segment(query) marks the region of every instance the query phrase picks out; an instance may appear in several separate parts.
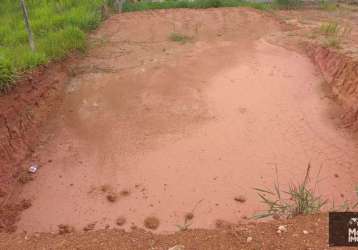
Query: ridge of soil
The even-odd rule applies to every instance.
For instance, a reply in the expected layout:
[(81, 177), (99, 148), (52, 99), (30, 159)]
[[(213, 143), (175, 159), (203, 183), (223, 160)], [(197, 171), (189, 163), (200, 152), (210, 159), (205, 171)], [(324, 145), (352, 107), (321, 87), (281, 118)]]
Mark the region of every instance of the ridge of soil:
[(358, 61), (354, 58), (325, 47), (314, 45), (308, 47), (308, 52), (321, 71), (326, 83), (334, 97), (343, 108), (340, 118), (343, 122), (345, 127), (353, 128), (355, 130), (357, 129), (358, 115)]

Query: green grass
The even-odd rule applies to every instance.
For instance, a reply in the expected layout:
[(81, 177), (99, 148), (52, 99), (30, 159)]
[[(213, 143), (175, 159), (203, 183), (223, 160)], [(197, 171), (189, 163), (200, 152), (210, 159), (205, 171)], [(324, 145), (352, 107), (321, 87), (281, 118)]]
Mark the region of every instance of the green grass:
[(261, 3), (249, 2), (241, 0), (196, 0), (192, 1), (188, 0), (168, 0), (161, 2), (151, 2), (143, 1), (135, 3), (128, 1), (123, 5), (123, 12), (141, 11), (153, 9), (163, 9), (182, 8), (203, 9), (207, 8), (230, 7), (249, 7), (262, 10), (266, 10), (271, 8), (271, 4), (265, 3)]
[(187, 36), (179, 33), (174, 32), (169, 35), (169, 40), (172, 41), (184, 44), (185, 43), (192, 40), (192, 37)]
[(331, 22), (324, 23), (320, 25), (319, 31), (324, 37), (324, 44), (325, 46), (334, 48), (339, 49), (341, 46), (342, 41), (345, 37), (349, 36), (351, 32), (351, 28), (348, 26), (343, 26), (334, 21), (329, 21)]
[(320, 28), (320, 32), (324, 34), (325, 35), (336, 35), (339, 31), (339, 26), (337, 22), (327, 22), (329, 23), (325, 23), (321, 24)]
[[(276, 215), (280, 216), (289, 217), (293, 217), (299, 215), (305, 215), (319, 212), (322, 207), (327, 203), (327, 200), (323, 200), (320, 196), (316, 195), (314, 190), (310, 187), (310, 168), (311, 170), (310, 163), (306, 170), (306, 175), (302, 182), (298, 183), (299, 184), (290, 183), (287, 190), (281, 190), (278, 180), (275, 181), (273, 190), (269, 189), (255, 188), (259, 197), (260, 197), (263, 203), (267, 205), (267, 210), (254, 216), (257, 219)], [(276, 176), (278, 175), (276, 169)]]
[(14, 80), (14, 73), (9, 62), (8, 62), (4, 60), (6, 59), (0, 58), (0, 91), (4, 91), (8, 89), (10, 87)]
[(9, 88), (14, 79), (14, 75), (48, 62), (54, 59), (58, 59), (63, 57), (70, 51), (75, 49), (84, 50), (86, 46), (85, 40), (87, 32), (96, 28), (102, 19), (101, 12), (101, 7), (106, 0), (26, 0), (27, 5), (29, 10), (30, 22), (34, 35), (34, 39), (36, 44), (36, 51), (32, 52), (29, 46), (27, 33), (25, 29), (22, 12), (18, 0), (1, 0), (0, 15), (0, 92)]
[(320, 9), (328, 11), (336, 11), (337, 9), (337, 4), (335, 2), (328, 0), (320, 0), (319, 3), (319, 5)]
[(303, 0), (274, 0), (273, 3), (274, 7), (280, 9), (296, 9), (301, 7), (303, 3)]
[[(36, 48), (35, 52), (31, 51), (28, 42), (28, 36), (25, 28), (21, 9), (18, 0), (1, 0), (0, 11), (0, 93), (8, 89), (14, 81), (16, 75), (41, 64), (45, 64), (54, 59), (59, 59), (64, 57), (71, 51), (76, 49), (83, 51), (86, 47), (86, 32), (95, 29), (102, 19), (101, 10), (101, 6), (106, 2), (109, 6), (113, 6), (113, 0), (26, 0), (29, 11), (30, 23), (33, 31)], [(192, 8), (196, 9), (203, 8), (232, 7), (249, 7), (261, 10), (267, 10), (272, 8), (272, 5), (268, 3), (256, 3), (243, 0), (168, 0), (161, 2), (155, 2), (143, 1), (135, 3), (128, 1), (124, 4), (123, 9), (124, 12), (154, 9), (185, 8)], [(175, 40), (187, 41), (189, 39), (176, 37)]]

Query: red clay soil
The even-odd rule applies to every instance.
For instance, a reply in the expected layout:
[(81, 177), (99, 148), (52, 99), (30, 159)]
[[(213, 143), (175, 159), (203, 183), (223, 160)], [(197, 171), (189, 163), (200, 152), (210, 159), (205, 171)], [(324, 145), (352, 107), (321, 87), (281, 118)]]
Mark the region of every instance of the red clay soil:
[(357, 124), (358, 120), (358, 60), (331, 49), (319, 46), (315, 46), (309, 50), (314, 61), (320, 69), (326, 81), (326, 83), (331, 89), (332, 94), (343, 107), (345, 111), (340, 118), (343, 120), (346, 127), (353, 127), (356, 131), (358, 128)]
[(19, 77), (15, 88), (0, 96), (0, 231), (15, 231), (14, 223), (17, 221), (20, 210), (24, 210), (23, 201), (19, 200), (17, 196), (22, 189), (22, 185), (32, 179), (25, 169), (29, 166), (27, 160), (33, 153), (39, 142), (40, 129), (43, 123), (53, 116), (60, 98), (64, 83), (67, 78), (67, 73), (64, 62), (55, 62), (48, 65), (40, 67)]
[[(283, 35), (287, 38), (282, 39), (284, 42), (289, 36), (291, 41), (295, 41), (302, 44), (305, 51), (312, 59), (321, 73), (325, 81), (324, 88), (328, 90), (327, 94), (334, 98), (336, 102), (340, 104), (341, 108), (337, 113), (338, 115), (339, 125), (357, 132), (358, 108), (358, 48), (357, 44), (358, 40), (358, 6), (340, 4), (336, 11), (321, 11), (308, 9), (301, 11), (280, 11), (276, 12), (277, 17), (284, 23), (291, 26), (292, 30)], [(321, 26), (328, 23), (337, 23), (339, 32), (337, 36), (338, 44), (338, 48), (328, 46), (326, 38), (321, 30)]]
[[(334, 125), (329, 115), (336, 103), (321, 89), (324, 78), (333, 86), (337, 85), (335, 93), (344, 105), (354, 106), (356, 98), (356, 67), (342, 57), (324, 49), (312, 49), (310, 54), (319, 67), (314, 66), (306, 55), (276, 45), (275, 40), (276, 34), (285, 34), (289, 27), (270, 14), (247, 9), (225, 8), (204, 10), (166, 10), (124, 14), (112, 17), (90, 38), (91, 48), (86, 56), (40, 69), (22, 81), (7, 95), (0, 97), (0, 121), (4, 123), (0, 128), (0, 161), (2, 200), (0, 211), (0, 232), (17, 230), (17, 234), (0, 234), (0, 249), (69, 248), (85, 249), (93, 247), (127, 249), (167, 249), (179, 244), (191, 249), (321, 249), (327, 248), (327, 223), (325, 214), (296, 218), (292, 220), (242, 225), (247, 217), (263, 209), (252, 187), (271, 186), (275, 178), (275, 167), (283, 184), (301, 181), (309, 161), (313, 166), (315, 175), (321, 170), (318, 186), (320, 193), (339, 204), (355, 198), (354, 188), (358, 180), (353, 168), (358, 161), (358, 148), (350, 133)], [(190, 230), (168, 235), (153, 234), (136, 228), (144, 228), (146, 218), (158, 218), (158, 232), (173, 232), (183, 227), (188, 213), (193, 214)], [(186, 42), (178, 43), (169, 39), (172, 32), (190, 36)], [(27, 174), (26, 169), (32, 161), (42, 166), (34, 176)], [(277, 234), (277, 226), (288, 225), (288, 233)], [(57, 236), (59, 224), (64, 232), (78, 231)], [(229, 226), (219, 219), (240, 225)], [(127, 234), (117, 228), (134, 231)], [(20, 220), (17, 215), (25, 208)], [(79, 232), (90, 227), (86, 233)]]
[[(59, 235), (46, 233), (29, 235), (23, 234), (0, 235), (0, 249), (111, 249), (146, 250), (150, 249), (165, 250), (171, 249), (176, 250), (194, 250), (201, 249), (205, 250), (252, 249), (302, 249), (321, 250), (329, 248), (327, 244), (328, 240), (328, 223), (326, 214), (303, 216), (287, 221), (276, 221), (268, 223), (257, 223), (241, 225), (232, 225), (225, 223), (221, 223), (219, 228), (211, 230), (199, 229), (178, 232), (168, 235), (155, 234), (141, 229), (136, 229), (130, 232), (126, 232), (116, 229), (99, 230), (94, 232), (77, 232)], [(279, 226), (286, 226), (288, 232), (277, 233)]]

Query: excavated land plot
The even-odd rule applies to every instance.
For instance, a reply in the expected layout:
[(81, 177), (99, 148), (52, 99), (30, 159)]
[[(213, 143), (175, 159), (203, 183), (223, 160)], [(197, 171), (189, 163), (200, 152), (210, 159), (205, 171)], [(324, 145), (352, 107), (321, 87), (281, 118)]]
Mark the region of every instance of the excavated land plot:
[[(109, 18), (90, 39), (93, 46), (85, 57), (70, 60), (66, 66), (68, 73), (58, 91), (62, 96), (55, 101), (58, 107), (37, 111), (49, 118), (39, 134), (39, 140), (31, 155), (21, 162), (25, 167), (34, 161), (41, 166), (35, 176), (35, 180), (26, 184), (16, 199), (31, 199), (33, 205), (24, 211), (17, 225), (18, 232), (56, 232), (60, 224), (74, 226), (78, 231), (94, 222), (96, 229), (115, 227), (127, 229), (144, 226), (144, 220), (151, 216), (159, 219), (158, 232), (171, 232), (178, 230), (177, 225), (183, 225), (187, 213), (194, 213), (191, 228), (214, 228), (218, 219), (235, 223), (264, 209), (252, 187), (273, 186), (276, 168), (283, 187), (291, 181), (298, 182), (303, 179), (308, 163), (312, 166), (312, 176), (317, 179), (317, 192), (339, 204), (355, 198), (354, 190), (357, 180), (354, 169), (358, 159), (358, 147), (350, 132), (334, 124), (332, 110), (337, 110), (336, 103), (322, 87), (324, 79), (321, 74), (322, 67), (316, 67), (306, 55), (275, 42), (275, 34), (283, 34), (290, 26), (267, 14), (247, 9), (224, 8), (203, 10), (166, 10), (123, 14)], [(172, 33), (186, 35), (183, 42), (171, 41)], [(125, 223), (119, 227), (116, 223), (118, 217), (125, 217)], [(235, 201), (236, 196), (245, 196), (244, 202)]]

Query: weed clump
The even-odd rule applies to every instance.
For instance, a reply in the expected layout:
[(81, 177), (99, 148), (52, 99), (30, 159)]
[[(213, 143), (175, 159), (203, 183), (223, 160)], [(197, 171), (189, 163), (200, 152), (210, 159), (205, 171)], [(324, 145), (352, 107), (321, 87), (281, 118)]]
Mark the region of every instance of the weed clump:
[(325, 35), (334, 35), (338, 33), (339, 31), (339, 26), (337, 22), (327, 22), (329, 23), (325, 23), (321, 24), (320, 28), (320, 32), (324, 34)]
[(327, 200), (323, 200), (321, 196), (316, 195), (314, 190), (309, 187), (310, 181), (310, 163), (307, 168), (304, 180), (298, 184), (290, 183), (287, 191), (281, 190), (277, 179), (274, 184), (274, 190), (267, 189), (255, 188), (259, 197), (260, 197), (262, 202), (268, 206), (267, 210), (265, 212), (255, 215), (254, 218), (262, 218), (271, 216), (275, 216), (294, 217), (298, 215), (304, 215), (311, 214), (319, 212), (322, 207), (327, 203)]
[(335, 48), (339, 48), (343, 38), (350, 34), (351, 30), (349, 27), (344, 27), (340, 25), (336, 22), (335, 21), (331, 21), (331, 22), (324, 23), (320, 25), (319, 32), (323, 35), (324, 39), (324, 41), (323, 42), (325, 46)]
[(192, 37), (187, 36), (182, 34), (173, 32), (173, 33), (170, 34), (169, 39), (171, 41), (172, 41), (184, 44), (185, 43), (193, 39), (192, 38)]

